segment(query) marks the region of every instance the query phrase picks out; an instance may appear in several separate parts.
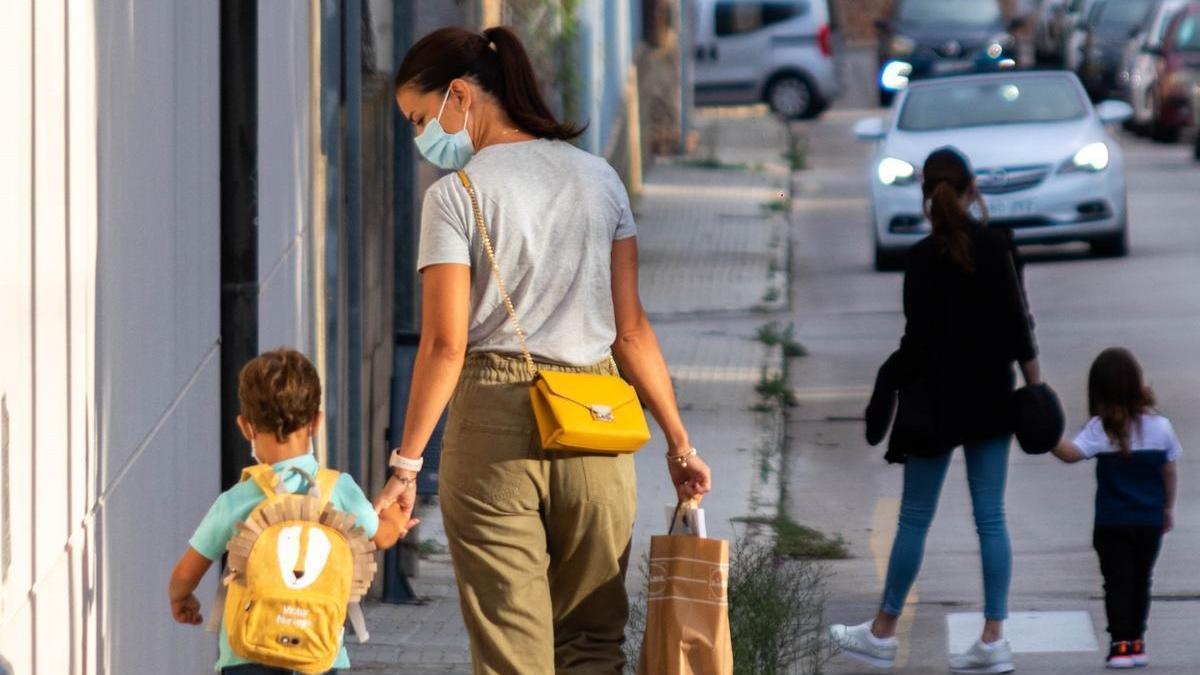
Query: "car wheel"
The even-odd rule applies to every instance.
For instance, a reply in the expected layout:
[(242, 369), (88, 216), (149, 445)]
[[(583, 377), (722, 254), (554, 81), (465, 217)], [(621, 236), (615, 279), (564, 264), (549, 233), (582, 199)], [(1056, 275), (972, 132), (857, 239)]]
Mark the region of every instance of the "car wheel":
[(1095, 239), (1090, 242), (1092, 251), (1096, 256), (1115, 258), (1127, 256), (1129, 248), (1128, 231), (1126, 226), (1120, 232)]
[(1200, 133), (1198, 133), (1195, 140), (1193, 153), (1195, 161), (1200, 161)]
[(766, 98), (771, 110), (778, 115), (787, 119), (808, 119), (816, 116), (821, 109), (821, 104), (811, 83), (803, 76), (789, 74), (776, 77), (768, 86)]
[(1150, 124), (1150, 135), (1153, 140), (1162, 143), (1177, 143), (1181, 136), (1181, 129), (1165, 125), (1162, 121), (1157, 102), (1152, 99), (1150, 108), (1152, 117)]
[(874, 246), (874, 269), (879, 272), (887, 272), (902, 271), (905, 266), (905, 253), (898, 251), (882, 248), (877, 241)]

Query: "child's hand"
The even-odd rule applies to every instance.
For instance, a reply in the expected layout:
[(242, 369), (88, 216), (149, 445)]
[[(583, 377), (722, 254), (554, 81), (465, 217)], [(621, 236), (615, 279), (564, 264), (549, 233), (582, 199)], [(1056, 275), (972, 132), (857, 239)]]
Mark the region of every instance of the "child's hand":
[(1173, 531), (1174, 524), (1173, 509), (1166, 509), (1164, 513), (1163, 534)]
[(186, 625), (200, 625), (203, 620), (200, 610), (200, 604), (194, 594), (189, 594), (185, 597), (177, 600), (171, 600), (171, 609), (173, 617), (178, 623)]

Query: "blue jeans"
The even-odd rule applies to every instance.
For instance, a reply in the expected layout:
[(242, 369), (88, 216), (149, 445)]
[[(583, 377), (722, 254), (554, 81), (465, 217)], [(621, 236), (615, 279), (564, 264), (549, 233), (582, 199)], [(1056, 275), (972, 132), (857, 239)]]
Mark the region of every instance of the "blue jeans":
[[(984, 617), (991, 620), (1007, 619), (1007, 600), (1011, 577), (1011, 549), (1005, 521), (1004, 504), (1010, 437), (1006, 436), (965, 446), (967, 473), (975, 523), (980, 542), (985, 600)], [(947, 453), (939, 457), (925, 458), (907, 457), (904, 470), (904, 486), (897, 531), (890, 557), (881, 611), (892, 616), (899, 616), (921, 565), (927, 533), (934, 516), (941, 490), (953, 453)]]

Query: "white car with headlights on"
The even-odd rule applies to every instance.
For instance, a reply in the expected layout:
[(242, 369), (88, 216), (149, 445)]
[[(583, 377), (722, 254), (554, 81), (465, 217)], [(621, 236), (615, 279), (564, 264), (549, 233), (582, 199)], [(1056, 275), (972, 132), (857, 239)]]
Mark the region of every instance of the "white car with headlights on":
[(1018, 244), (1086, 241), (1098, 255), (1121, 256), (1128, 250), (1126, 188), (1122, 151), (1106, 127), (1126, 120), (1133, 112), (1128, 104), (1111, 100), (1093, 106), (1076, 76), (1068, 72), (1031, 71), (956, 77), (915, 82), (901, 94), (888, 118), (862, 119), (854, 128), (858, 138), (879, 144), (868, 165), (876, 268), (882, 270), (900, 268), (906, 249), (930, 233), (922, 199), (920, 168), (931, 151), (953, 145), (970, 159), (988, 210), (988, 225), (1011, 228)]

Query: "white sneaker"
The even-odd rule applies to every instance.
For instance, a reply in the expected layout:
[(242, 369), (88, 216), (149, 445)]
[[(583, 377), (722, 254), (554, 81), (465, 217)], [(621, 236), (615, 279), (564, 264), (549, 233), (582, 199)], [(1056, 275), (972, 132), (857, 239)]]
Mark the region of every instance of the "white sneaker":
[(838, 624), (830, 627), (830, 636), (833, 643), (840, 651), (850, 657), (877, 668), (891, 668), (894, 664), (897, 651), (897, 641), (895, 637), (885, 638), (878, 638), (871, 633), (871, 621), (855, 626), (849, 626)]
[(977, 640), (965, 654), (950, 657), (950, 668), (952, 673), (982, 673), (989, 674), (1013, 672), (1015, 668), (1012, 659), (1010, 646), (1007, 640), (1001, 640), (994, 643), (987, 644)]

